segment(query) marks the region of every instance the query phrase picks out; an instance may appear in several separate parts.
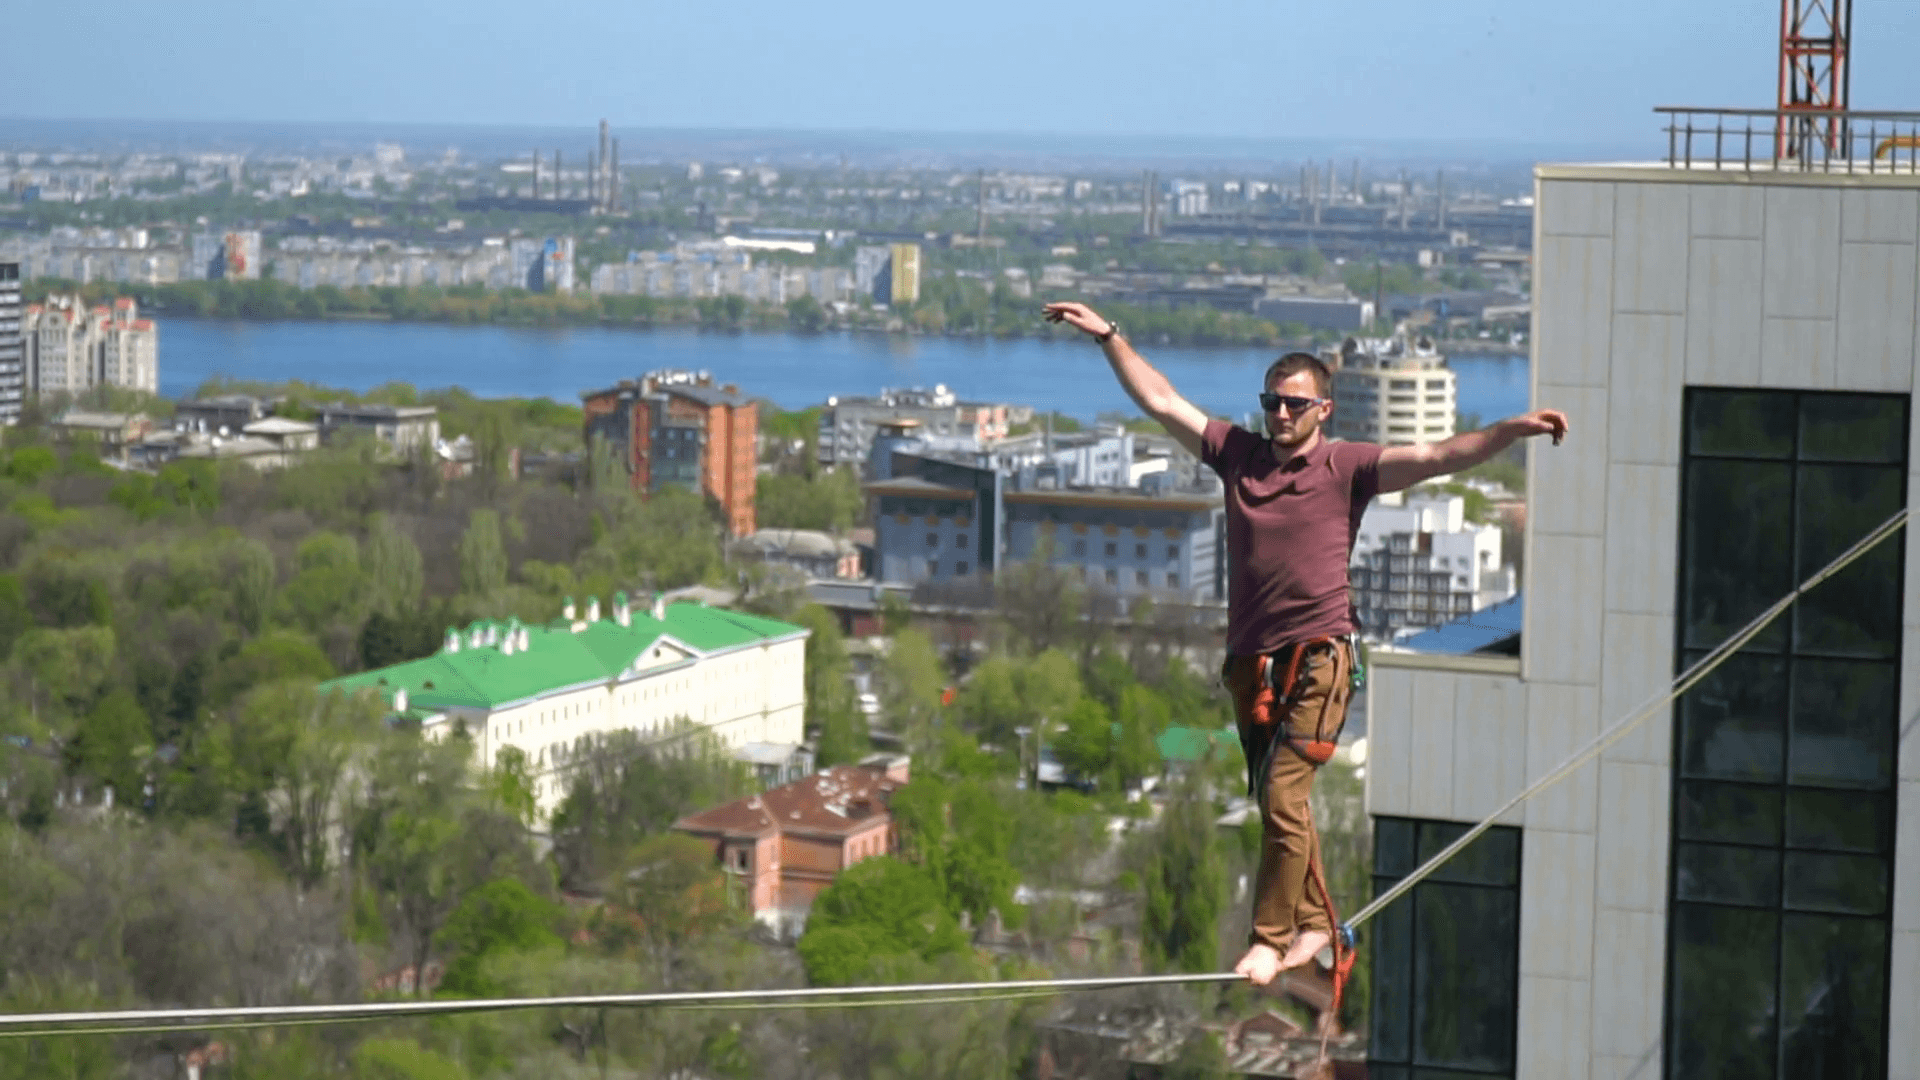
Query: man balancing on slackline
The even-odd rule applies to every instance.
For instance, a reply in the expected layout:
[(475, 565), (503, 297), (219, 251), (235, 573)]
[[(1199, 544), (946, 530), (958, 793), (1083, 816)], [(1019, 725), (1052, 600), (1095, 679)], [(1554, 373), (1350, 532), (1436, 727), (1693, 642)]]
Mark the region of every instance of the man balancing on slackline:
[(1047, 320), (1070, 325), (1098, 341), (1121, 384), (1138, 406), (1223, 479), (1227, 522), (1229, 615), (1223, 680), (1231, 693), (1249, 768), (1249, 787), (1262, 806), (1263, 837), (1249, 948), (1234, 969), (1258, 986), (1268, 984), (1281, 971), (1303, 965), (1330, 943), (1332, 931), (1320, 873), (1309, 873), (1319, 855), (1309, 805), (1313, 774), (1333, 753), (1353, 686), (1355, 620), (1347, 576), (1352, 547), (1365, 507), (1373, 497), (1482, 463), (1523, 437), (1551, 435), (1557, 444), (1569, 426), (1561, 411), (1539, 410), (1429, 445), (1388, 446), (1330, 441), (1320, 429), (1332, 413), (1330, 368), (1310, 353), (1288, 353), (1268, 367), (1259, 396), (1267, 438), (1204, 415), (1131, 347), (1117, 326), (1082, 303), (1054, 303), (1045, 307)]

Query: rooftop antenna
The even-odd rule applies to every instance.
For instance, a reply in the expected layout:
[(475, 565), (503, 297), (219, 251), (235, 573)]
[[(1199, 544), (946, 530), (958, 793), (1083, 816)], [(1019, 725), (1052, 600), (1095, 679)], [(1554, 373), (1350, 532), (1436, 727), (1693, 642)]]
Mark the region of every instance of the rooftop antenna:
[(1844, 115), (1849, 108), (1851, 13), (1853, 0), (1782, 0), (1778, 109), (1782, 115), (1776, 121), (1776, 158), (1804, 160), (1813, 151), (1815, 138), (1823, 141), (1828, 156), (1850, 157)]

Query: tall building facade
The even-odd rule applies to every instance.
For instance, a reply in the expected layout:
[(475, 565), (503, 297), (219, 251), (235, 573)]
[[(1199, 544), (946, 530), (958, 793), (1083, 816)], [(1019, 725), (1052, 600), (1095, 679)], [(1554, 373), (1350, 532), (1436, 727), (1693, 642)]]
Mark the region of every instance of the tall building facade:
[(1402, 334), (1386, 339), (1347, 338), (1338, 349), (1322, 357), (1334, 368), (1332, 433), (1336, 438), (1390, 445), (1421, 445), (1442, 440), (1454, 434), (1456, 419), (1456, 378), (1430, 338)]
[(23, 340), (23, 392), (41, 398), (57, 394), (80, 395), (98, 386), (112, 386), (155, 393), (158, 388), (158, 330), (153, 320), (141, 317), (133, 298), (118, 298), (112, 306), (98, 305), (88, 310), (78, 296), (49, 296), (44, 304), (26, 306), (20, 329)]
[(922, 251), (919, 245), (911, 242), (859, 247), (855, 252), (854, 285), (857, 292), (879, 302), (893, 305), (917, 303), (919, 297), (922, 260)]
[(227, 232), (195, 234), (189, 241), (190, 256), (183, 277), (193, 280), (258, 280), (262, 275), (264, 266), (262, 234), (256, 230), (232, 230)]
[(634, 491), (652, 492), (670, 484), (705, 493), (720, 503), (732, 536), (749, 536), (756, 530), (754, 502), (757, 470), (757, 404), (732, 385), (716, 385), (707, 372), (660, 371), (582, 395), (587, 442), (605, 444), (624, 468)]
[(574, 239), (570, 236), (513, 239), (508, 246), (510, 261), (508, 286), (535, 292), (571, 293), (574, 283)]
[(0, 424), (11, 425), (18, 422), (25, 399), (26, 389), (25, 345), (23, 339), (24, 310), (21, 300), (21, 281), (20, 264), (13, 262), (0, 262)]
[[(1384, 911), (1373, 927), (1370, 1068), (1401, 1074), (1679, 1078), (1920, 1077), (1920, 730), (1919, 527), (1897, 531), (1852, 566), (1795, 598), (1796, 587), (1920, 496), (1913, 418), (1920, 255), (1920, 176), (1864, 152), (1815, 162), (1719, 160), (1710, 135), (1664, 164), (1536, 167), (1533, 405), (1565, 410), (1572, 428), (1563, 445), (1529, 442), (1527, 592), (1518, 656), (1373, 656), (1366, 772), (1377, 885), (1389, 883), (1623, 720), (1648, 717), (1552, 788), (1512, 811), (1450, 866)], [(1792, 601), (1766, 629), (1669, 706), (1674, 679), (1782, 599)], [(1712, 133), (1722, 118), (1710, 115), (1675, 123)]]

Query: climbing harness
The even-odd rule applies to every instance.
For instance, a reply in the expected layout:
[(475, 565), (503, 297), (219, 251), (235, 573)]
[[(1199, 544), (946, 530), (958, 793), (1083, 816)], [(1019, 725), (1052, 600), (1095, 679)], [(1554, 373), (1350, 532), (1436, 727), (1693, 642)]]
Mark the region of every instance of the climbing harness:
[[(1334, 758), (1351, 694), (1365, 685), (1365, 673), (1354, 634), (1338, 637), (1321, 637), (1291, 644), (1257, 658), (1253, 692), (1242, 734), (1243, 749), (1247, 750), (1249, 794), (1266, 816), (1267, 781), (1272, 772), (1275, 756), (1283, 745), (1317, 769)], [(1321, 1026), (1319, 1064), (1325, 1065), (1328, 1042), (1357, 956), (1357, 938), (1351, 925), (1341, 921), (1325, 878), (1320, 839), (1309, 801), (1307, 812), (1309, 843), (1308, 871), (1319, 891), (1329, 929), (1332, 960), (1330, 971), (1331, 1000)], [(1345, 686), (1330, 686), (1309, 734), (1296, 733), (1288, 724), (1288, 711), (1300, 702), (1314, 662), (1333, 662), (1337, 667), (1343, 648), (1350, 667)], [(1329, 728), (1328, 717), (1339, 706), (1337, 722)], [(1231, 657), (1223, 667), (1223, 678), (1231, 670)]]

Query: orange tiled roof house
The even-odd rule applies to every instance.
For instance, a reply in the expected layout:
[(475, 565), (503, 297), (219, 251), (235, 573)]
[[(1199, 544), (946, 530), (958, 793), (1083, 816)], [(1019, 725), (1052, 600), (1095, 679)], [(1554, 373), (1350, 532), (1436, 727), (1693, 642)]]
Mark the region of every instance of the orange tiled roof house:
[(743, 882), (754, 918), (784, 935), (798, 935), (813, 901), (842, 870), (866, 858), (889, 853), (898, 843), (890, 811), (890, 794), (907, 783), (909, 768), (904, 757), (853, 766), (834, 766), (813, 776), (683, 818), (673, 828), (711, 841), (725, 871)]

